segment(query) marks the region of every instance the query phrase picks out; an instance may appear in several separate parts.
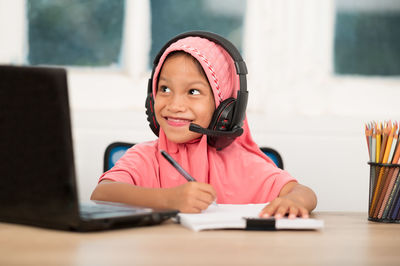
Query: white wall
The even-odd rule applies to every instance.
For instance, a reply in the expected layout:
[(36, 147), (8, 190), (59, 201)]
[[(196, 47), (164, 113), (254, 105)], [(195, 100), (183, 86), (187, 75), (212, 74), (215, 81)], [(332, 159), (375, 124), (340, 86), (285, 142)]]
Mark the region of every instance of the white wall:
[[(367, 207), (369, 171), (367, 164), (367, 150), (363, 129), (364, 123), (372, 120), (399, 119), (400, 110), (397, 106), (397, 101), (400, 97), (400, 78), (367, 78), (359, 76), (333, 76), (332, 71), (332, 52), (334, 17), (333, 0), (268, 0), (253, 0), (248, 3), (245, 27), (244, 57), (249, 69), (248, 84), (250, 95), (248, 117), (253, 136), (259, 145), (276, 148), (283, 156), (286, 169), (302, 183), (314, 189), (318, 195), (319, 203), (317, 210), (331, 210), (366, 211)], [(150, 73), (146, 70), (150, 41), (149, 2), (128, 0), (123, 59), (124, 66), (121, 72), (115, 70), (69, 69), (70, 94), (72, 110), (74, 142), (81, 199), (88, 199), (102, 171), (103, 153), (107, 145), (114, 141), (139, 142), (156, 138), (149, 129), (146, 121), (144, 105), (147, 82)], [(24, 0), (14, 1), (0, 0), (0, 62), (22, 63), (26, 52), (24, 22)], [(380, 100), (384, 94), (394, 96), (386, 101)], [(16, 25), (18, 31), (9, 31), (10, 25)]]

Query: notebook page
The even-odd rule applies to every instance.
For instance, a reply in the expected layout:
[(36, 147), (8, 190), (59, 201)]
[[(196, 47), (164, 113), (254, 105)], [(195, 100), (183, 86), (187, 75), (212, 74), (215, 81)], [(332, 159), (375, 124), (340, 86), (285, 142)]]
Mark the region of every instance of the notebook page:
[[(180, 222), (182, 225), (195, 231), (218, 229), (246, 229), (246, 220), (243, 218), (257, 218), (261, 210), (265, 207), (267, 203), (263, 203), (261, 204), (218, 204), (218, 206), (210, 205), (209, 208), (198, 214), (189, 214), (179, 213), (178, 215)], [(275, 221), (275, 229), (280, 230), (284, 229), (285, 230), (289, 229), (293, 230), (309, 230), (322, 229), (324, 225), (324, 220), (295, 218), (295, 219), (282, 218)]]
[(209, 208), (198, 214), (188, 214), (180, 213), (178, 214), (181, 224), (195, 231), (210, 229), (244, 229), (246, 226), (246, 222), (242, 217), (258, 217), (259, 212), (266, 206), (266, 202), (261, 204), (218, 204), (218, 206), (210, 205)]

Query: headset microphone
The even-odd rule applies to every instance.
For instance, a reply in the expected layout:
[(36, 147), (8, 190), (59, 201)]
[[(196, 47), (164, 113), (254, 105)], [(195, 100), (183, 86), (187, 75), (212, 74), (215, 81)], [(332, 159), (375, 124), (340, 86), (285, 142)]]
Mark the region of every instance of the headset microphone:
[(196, 124), (191, 123), (189, 127), (189, 130), (195, 132), (207, 135), (207, 140), (208, 144), (214, 147), (218, 150), (221, 150), (230, 145), (235, 139), (243, 134), (243, 130), (244, 129), (239, 126), (234, 126), (231, 131), (226, 130), (224, 131), (208, 129), (202, 127)]
[(209, 130), (211, 129), (204, 128), (196, 124), (192, 123), (191, 123), (189, 127), (189, 130), (194, 132), (204, 134), (211, 137), (218, 137), (227, 136), (231, 136), (235, 138), (241, 136), (243, 133), (243, 128), (239, 127), (236, 127), (229, 131)]

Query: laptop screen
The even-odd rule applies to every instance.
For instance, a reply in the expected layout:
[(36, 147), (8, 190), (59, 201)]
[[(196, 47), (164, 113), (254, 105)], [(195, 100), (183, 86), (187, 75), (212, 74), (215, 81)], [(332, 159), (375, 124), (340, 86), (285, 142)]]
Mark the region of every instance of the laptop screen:
[(78, 212), (72, 144), (66, 73), (64, 69), (37, 67), (26, 67), (0, 66), (0, 172), (1, 177), (0, 186), (0, 203), (2, 216), (12, 216), (20, 219), (36, 217), (61, 220), (71, 215)]

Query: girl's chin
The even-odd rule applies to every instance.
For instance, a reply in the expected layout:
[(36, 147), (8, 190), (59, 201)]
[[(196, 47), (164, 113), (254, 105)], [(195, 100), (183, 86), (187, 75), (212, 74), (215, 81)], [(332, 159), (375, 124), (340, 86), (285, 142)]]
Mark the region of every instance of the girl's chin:
[(166, 136), (169, 141), (179, 144), (187, 143), (197, 139), (201, 137), (201, 134), (189, 131), (190, 132), (186, 132), (186, 134), (175, 134), (166, 132)]

